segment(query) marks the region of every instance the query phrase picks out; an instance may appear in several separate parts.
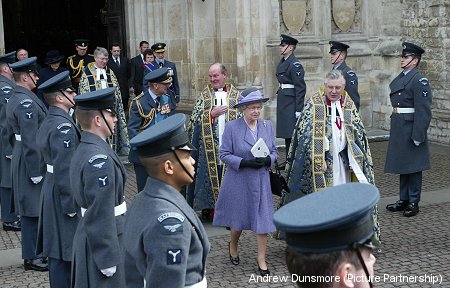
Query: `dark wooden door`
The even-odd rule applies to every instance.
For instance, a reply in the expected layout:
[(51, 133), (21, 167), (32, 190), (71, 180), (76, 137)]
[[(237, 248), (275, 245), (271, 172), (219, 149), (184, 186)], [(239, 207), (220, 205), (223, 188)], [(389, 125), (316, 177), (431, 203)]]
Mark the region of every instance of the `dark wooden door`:
[(126, 38), (125, 19), (124, 0), (106, 0), (106, 9), (107, 7), (106, 16), (107, 35), (108, 43), (108, 51), (111, 47), (111, 43), (119, 43), (121, 47), (122, 51), (122, 55), (127, 56), (126, 45)]

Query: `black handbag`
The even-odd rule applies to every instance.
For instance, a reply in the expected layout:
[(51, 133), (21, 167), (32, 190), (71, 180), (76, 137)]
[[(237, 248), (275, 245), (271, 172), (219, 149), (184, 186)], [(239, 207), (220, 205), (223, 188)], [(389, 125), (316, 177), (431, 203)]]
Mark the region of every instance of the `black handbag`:
[(278, 196), (282, 197), (285, 193), (289, 193), (289, 189), (287, 183), (285, 179), (281, 174), (280, 169), (277, 162), (275, 162), (275, 167), (270, 170), (269, 171), (270, 182), (271, 186), (272, 194)]

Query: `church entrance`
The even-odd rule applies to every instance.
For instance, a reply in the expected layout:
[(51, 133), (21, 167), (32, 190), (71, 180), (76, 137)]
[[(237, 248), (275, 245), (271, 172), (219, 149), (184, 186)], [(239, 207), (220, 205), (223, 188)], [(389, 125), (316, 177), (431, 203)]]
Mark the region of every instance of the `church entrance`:
[(101, 46), (109, 49), (109, 45), (113, 42), (118, 42), (122, 44), (122, 51), (126, 54), (125, 39), (124, 13), (123, 0), (102, 0), (98, 1), (84, 0), (60, 0), (38, 1), (17, 0), (2, 2), (4, 26), (5, 51), (9, 52), (22, 48), (28, 49), (29, 56), (37, 56), (39, 65), (44, 66), (46, 52), (50, 50), (58, 50), (67, 57), (75, 53), (73, 40), (79, 38), (90, 39), (88, 53), (92, 53), (96, 46)]

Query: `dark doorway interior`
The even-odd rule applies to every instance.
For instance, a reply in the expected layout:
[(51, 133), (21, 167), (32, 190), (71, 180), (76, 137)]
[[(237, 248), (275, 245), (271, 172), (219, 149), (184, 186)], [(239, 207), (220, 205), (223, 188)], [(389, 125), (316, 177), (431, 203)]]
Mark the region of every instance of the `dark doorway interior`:
[[(23, 47), (28, 50), (30, 56), (37, 56), (39, 64), (44, 65), (46, 51), (57, 49), (67, 57), (75, 53), (73, 40), (79, 38), (85, 38), (90, 40), (88, 53), (92, 53), (96, 46), (108, 47), (111, 30), (107, 27), (108, 19), (110, 19), (107, 0), (49, 0), (43, 1), (21, 0), (16, 0), (12, 1), (3, 1), (3, 9), (6, 53)], [(122, 18), (123, 13), (118, 12), (117, 7), (113, 14)], [(118, 3), (122, 4), (122, 1), (110, 1), (109, 2)]]

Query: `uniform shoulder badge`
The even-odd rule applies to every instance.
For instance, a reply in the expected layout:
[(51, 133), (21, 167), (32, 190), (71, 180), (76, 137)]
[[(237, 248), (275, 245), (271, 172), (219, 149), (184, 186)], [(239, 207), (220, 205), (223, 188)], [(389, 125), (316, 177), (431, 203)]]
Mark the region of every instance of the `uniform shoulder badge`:
[(100, 159), (106, 160), (108, 158), (107, 155), (101, 154), (97, 154), (93, 156), (87, 161), (92, 164), (95, 160)]
[[(108, 157), (106, 155), (102, 154), (97, 154), (93, 156), (87, 161), (95, 168), (98, 169), (106, 168), (105, 163), (106, 165), (106, 161), (103, 160), (107, 160)], [(99, 180), (100, 182), (100, 179)]]
[(352, 77), (354, 77), (356, 75), (354, 71), (353, 70), (349, 70), (348, 72), (347, 70), (347, 74)]
[(27, 108), (29, 108), (33, 102), (33, 100), (29, 99), (25, 99), (21, 101), (20, 100), (20, 105), (21, 103), (22, 107)]
[(68, 133), (70, 130), (72, 126), (72, 124), (68, 122), (66, 122), (59, 124), (57, 127), (57, 128), (60, 132), (60, 133), (64, 134), (68, 134)]
[(182, 249), (174, 248), (176, 249), (167, 249), (167, 265), (169, 265), (180, 264), (181, 262)]
[(297, 62), (294, 62), (293, 65), (298, 68), (302, 67), (301, 66), (301, 64), (298, 60)]
[(167, 212), (162, 214), (156, 219), (160, 222), (160, 223), (167, 219), (171, 218), (175, 218), (179, 220), (180, 222), (184, 222), (185, 218), (183, 215), (177, 212)]
[(429, 83), (428, 79), (424, 77), (422, 78), (420, 78), (419, 81), (423, 86), (427, 86)]

